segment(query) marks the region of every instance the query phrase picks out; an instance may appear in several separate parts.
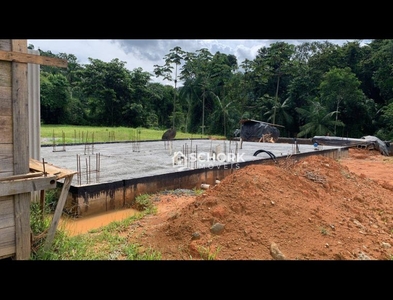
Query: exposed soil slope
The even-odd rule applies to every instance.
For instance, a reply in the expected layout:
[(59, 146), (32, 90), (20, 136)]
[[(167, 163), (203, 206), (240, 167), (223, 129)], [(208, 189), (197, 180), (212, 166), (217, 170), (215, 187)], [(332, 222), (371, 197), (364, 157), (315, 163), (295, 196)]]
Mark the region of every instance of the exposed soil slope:
[(360, 260), (391, 260), (393, 256), (393, 176), (392, 171), (393, 157), (386, 157), (375, 151), (354, 148), (349, 150), (349, 157), (338, 160), (316, 155), (298, 161), (293, 159), (276, 164), (256, 165), (242, 168), (199, 196), (168, 194), (157, 195), (156, 204), (159, 212), (155, 215), (146, 217), (130, 227), (127, 233), (130, 242), (142, 244), (144, 249), (152, 248), (161, 252), (163, 260), (194, 260), (205, 259), (228, 260)]

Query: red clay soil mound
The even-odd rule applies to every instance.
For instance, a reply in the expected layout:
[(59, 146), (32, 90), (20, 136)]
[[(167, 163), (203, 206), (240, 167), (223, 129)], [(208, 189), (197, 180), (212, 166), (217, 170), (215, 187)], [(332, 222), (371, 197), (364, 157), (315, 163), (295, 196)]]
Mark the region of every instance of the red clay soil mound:
[[(238, 170), (199, 196), (163, 196), (158, 206), (158, 214), (141, 220), (138, 227), (128, 234), (130, 241), (144, 245), (142, 249), (151, 248), (160, 251), (164, 260), (301, 260), (391, 260), (393, 256), (392, 244), (393, 189), (389, 181), (377, 181), (364, 175), (353, 172), (343, 162), (330, 158), (316, 155), (299, 160), (292, 159), (282, 162), (248, 166)], [(368, 150), (351, 149), (351, 155), (361, 154)], [(357, 159), (360, 166), (364, 159)]]

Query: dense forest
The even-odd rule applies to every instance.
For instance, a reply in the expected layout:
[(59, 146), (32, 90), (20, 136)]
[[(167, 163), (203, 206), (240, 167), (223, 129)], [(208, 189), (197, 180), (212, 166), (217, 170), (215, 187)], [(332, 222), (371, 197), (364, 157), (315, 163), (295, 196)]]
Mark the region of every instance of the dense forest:
[[(283, 42), (277, 42), (259, 49), (255, 59), (238, 62), (236, 56), (219, 53), (212, 54), (205, 48), (192, 52), (187, 52), (178, 47), (168, 50), (161, 65), (154, 65), (154, 75), (139, 68), (132, 70), (125, 69), (125, 63), (116, 58), (108, 62), (90, 58), (90, 64), (81, 65), (73, 54), (60, 53), (56, 55), (48, 51), (39, 50), (42, 56), (56, 57), (68, 60), (68, 68), (64, 69), (41, 65), (41, 121), (45, 124), (57, 124), (140, 127), (163, 129), (173, 126), (184, 132), (232, 136), (242, 118), (249, 118), (280, 125), (280, 135), (284, 137), (309, 137), (326, 134), (345, 137), (359, 138), (365, 135), (373, 135), (385, 141), (393, 140), (393, 39), (377, 39), (363, 46), (359, 41), (345, 43), (341, 46), (327, 42), (306, 42), (297, 46)], [(167, 80), (169, 85), (151, 82), (154, 76)], [(29, 45), (29, 49), (34, 49), (34, 45)]]

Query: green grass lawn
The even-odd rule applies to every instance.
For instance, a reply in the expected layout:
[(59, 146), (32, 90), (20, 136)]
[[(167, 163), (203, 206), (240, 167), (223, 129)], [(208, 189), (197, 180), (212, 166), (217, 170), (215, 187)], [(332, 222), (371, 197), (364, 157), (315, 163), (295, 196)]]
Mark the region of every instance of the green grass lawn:
[[(162, 135), (167, 130), (159, 130), (144, 128), (112, 127), (104, 127), (65, 125), (49, 125), (45, 124), (41, 126), (41, 145), (60, 144), (89, 143), (108, 142), (134, 141), (155, 140), (161, 140)], [(212, 136), (206, 135), (177, 132), (176, 139), (210, 138), (221, 139), (226, 139), (222, 136)]]

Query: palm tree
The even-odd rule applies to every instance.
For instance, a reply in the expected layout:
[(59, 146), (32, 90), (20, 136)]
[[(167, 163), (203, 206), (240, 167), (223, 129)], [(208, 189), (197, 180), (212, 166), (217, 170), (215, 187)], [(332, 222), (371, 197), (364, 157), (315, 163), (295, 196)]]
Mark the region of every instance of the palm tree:
[[(267, 110), (263, 115), (268, 116), (267, 121), (271, 121), (273, 123), (271, 124), (291, 125), (293, 121), (293, 117), (286, 111), (290, 108), (289, 105), (290, 101), (288, 97), (282, 104), (279, 100), (276, 100), (276, 98), (272, 104), (272, 108)], [(272, 102), (272, 98), (268, 99), (270, 103)], [(266, 105), (264, 105), (263, 108), (267, 109)]]
[(227, 103), (225, 103), (226, 101), (226, 97), (224, 97), (221, 101), (220, 97), (212, 93), (213, 94), (213, 98), (215, 101), (218, 108), (215, 112), (214, 112), (212, 117), (216, 120), (218, 120), (220, 119), (220, 115), (222, 115), (223, 121), (224, 136), (227, 136), (227, 126), (229, 115), (229, 108), (234, 102), (235, 101), (231, 101)]
[(318, 97), (313, 101), (309, 101), (310, 105), (306, 108), (294, 108), (301, 116), (303, 116), (306, 122), (303, 126), (300, 127), (300, 131), (297, 136), (300, 137), (309, 137), (317, 135), (325, 135), (335, 130), (337, 126), (346, 126), (342, 121), (332, 118), (335, 114), (339, 113), (337, 111), (327, 112), (327, 108), (321, 104), (321, 103)]

